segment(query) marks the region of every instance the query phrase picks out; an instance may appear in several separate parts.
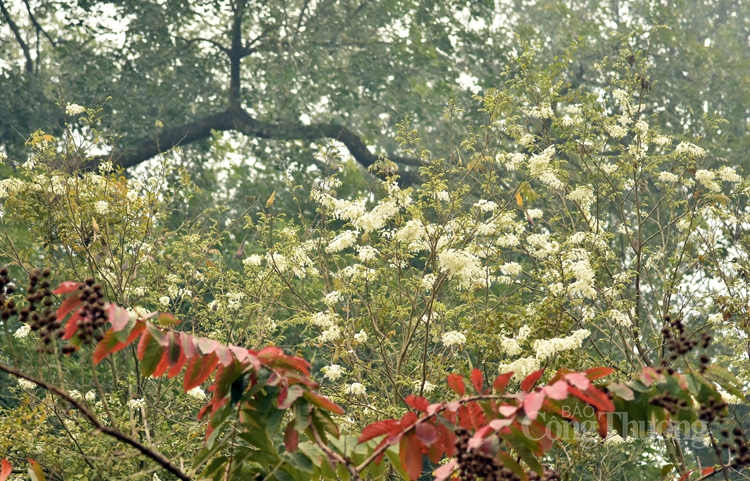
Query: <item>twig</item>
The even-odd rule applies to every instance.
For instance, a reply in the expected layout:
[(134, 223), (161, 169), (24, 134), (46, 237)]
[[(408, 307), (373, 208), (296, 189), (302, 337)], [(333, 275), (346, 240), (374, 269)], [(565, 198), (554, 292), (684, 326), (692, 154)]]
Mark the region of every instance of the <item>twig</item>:
[(25, 379), (34, 383), (52, 393), (62, 398), (84, 415), (95, 428), (104, 433), (120, 441), (133, 447), (149, 458), (161, 465), (164, 469), (173, 474), (178, 478), (184, 481), (192, 481), (192, 478), (187, 475), (176, 466), (171, 463), (165, 456), (158, 452), (153, 450), (115, 428), (109, 427), (101, 423), (97, 417), (83, 405), (73, 398), (66, 392), (46, 382), (27, 375), (18, 370), (4, 364), (0, 364), (0, 370), (17, 377)]

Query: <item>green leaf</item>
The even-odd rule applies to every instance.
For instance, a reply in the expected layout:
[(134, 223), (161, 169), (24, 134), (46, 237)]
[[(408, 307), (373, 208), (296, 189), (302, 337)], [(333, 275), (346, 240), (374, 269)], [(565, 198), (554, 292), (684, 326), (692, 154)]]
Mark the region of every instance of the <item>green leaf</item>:
[(145, 377), (149, 377), (155, 371), (163, 356), (164, 350), (160, 343), (150, 335), (150, 332), (143, 334), (148, 337), (145, 341), (145, 345), (140, 365), (142, 375)]
[(704, 374), (706, 379), (715, 383), (731, 394), (738, 397), (742, 400), (745, 400), (745, 395), (742, 391), (742, 385), (731, 372), (719, 365), (709, 365)]

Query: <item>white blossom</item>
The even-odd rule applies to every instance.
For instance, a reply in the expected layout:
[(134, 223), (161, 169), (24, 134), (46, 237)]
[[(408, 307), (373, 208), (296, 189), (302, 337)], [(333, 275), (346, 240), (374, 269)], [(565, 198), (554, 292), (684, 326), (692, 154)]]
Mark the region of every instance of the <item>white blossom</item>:
[(533, 372), (538, 370), (540, 367), (540, 361), (534, 357), (525, 357), (514, 360), (512, 363), (501, 363), (499, 366), (499, 373), (501, 374), (510, 372), (514, 372), (513, 379), (516, 380), (521, 380)]
[(623, 327), (629, 327), (633, 324), (630, 318), (627, 314), (615, 309), (613, 309), (608, 312), (608, 317), (616, 324)]
[(322, 332), (318, 339), (322, 342), (331, 342), (336, 340), (341, 337), (341, 330), (339, 326), (333, 326)]
[(442, 268), (447, 271), (449, 279), (458, 279), (460, 288), (468, 290), (473, 288), (478, 285), (485, 286), (485, 273), (477, 257), (463, 250), (447, 249), (438, 255), (438, 259)]
[(83, 396), (79, 391), (75, 390), (72, 390), (68, 393), (71, 398), (77, 401), (79, 401), (83, 400)]
[(140, 409), (144, 407), (145, 407), (146, 403), (145, 404), (145, 399), (141, 398), (139, 399), (131, 399), (127, 402), (127, 406), (132, 409)]
[(447, 191), (443, 190), (444, 191), (440, 191), (435, 194), (436, 199), (443, 202), (450, 202), (450, 195)]
[(716, 324), (717, 325), (722, 323), (724, 318), (722, 313), (716, 313), (708, 316), (708, 322), (712, 324)]
[(354, 335), (354, 340), (360, 344), (368, 342), (367, 341), (368, 337), (367, 333), (363, 330), (360, 330), (359, 332)]
[(35, 388), (36, 384), (23, 378), (18, 378), (17, 382), (19, 386), (20, 387), (25, 390), (31, 390)]
[(491, 212), (497, 209), (498, 205), (495, 202), (483, 199), (481, 199), (472, 206), (482, 212)]
[(421, 389), (423, 394), (427, 394), (434, 391), (436, 386), (428, 381), (424, 381), (424, 384), (421, 380), (417, 380), (413, 382), (414, 389), (417, 393)]
[(533, 347), (536, 353), (536, 357), (541, 360), (547, 359), (562, 351), (580, 349), (582, 345), (583, 340), (590, 336), (590, 330), (582, 329), (574, 332), (569, 336), (562, 338), (557, 338), (542, 340), (534, 340)]
[(94, 206), (95, 211), (99, 214), (102, 215), (106, 215), (109, 211), (109, 203), (106, 201), (101, 200), (103, 201), (97, 201)]
[(718, 175), (723, 181), (733, 183), (737, 183), (742, 181), (742, 177), (736, 173), (735, 169), (727, 166), (722, 166), (717, 172)]
[(427, 290), (432, 290), (436, 281), (437, 277), (436, 275), (431, 273), (432, 274), (426, 274), (421, 280), (420, 284), (422, 289)]
[(16, 330), (13, 334), (15, 338), (20, 339), (26, 338), (29, 334), (31, 329), (29, 325), (28, 324), (24, 324)]
[(565, 114), (566, 113), (570, 115), (580, 115), (583, 113), (582, 110), (582, 105), (580, 104), (572, 104), (564, 107)]
[(527, 216), (533, 220), (533, 219), (537, 219), (543, 217), (543, 210), (541, 209), (528, 209), (527, 212)]
[(312, 323), (315, 325), (324, 329), (327, 329), (335, 325), (335, 320), (337, 316), (334, 312), (328, 311), (323, 312), (318, 312), (312, 316)]
[(337, 303), (342, 301), (343, 299), (343, 295), (338, 291), (334, 290), (327, 294), (323, 300), (324, 303), (329, 306), (335, 305)]
[(657, 136), (652, 139), (653, 143), (659, 146), (665, 146), (671, 143), (672, 142), (672, 138), (668, 136), (660, 135)]
[(523, 146), (527, 146), (533, 143), (535, 139), (535, 135), (528, 133), (525, 134), (519, 138), (519, 144)]
[(585, 209), (587, 209), (593, 203), (594, 197), (593, 189), (589, 186), (579, 186), (567, 195), (568, 199), (578, 203)]
[(528, 326), (522, 326), (519, 330), (517, 336), (516, 334), (516, 339), (520, 342), (522, 342), (528, 338), (531, 333), (532, 332), (530, 327)]
[(522, 153), (510, 153), (504, 156), (504, 160), (505, 160), (504, 164), (507, 170), (512, 171), (516, 170), (520, 164), (521, 164), (526, 160), (526, 156)]
[(679, 177), (676, 175), (672, 173), (668, 172), (660, 172), (658, 175), (659, 180), (663, 182), (665, 182), (674, 183), (679, 181)]
[(329, 380), (334, 381), (338, 380), (344, 373), (344, 369), (340, 365), (336, 364), (332, 364), (321, 368), (321, 372), (323, 372), (325, 378)]
[(540, 153), (532, 155), (529, 161), (529, 170), (531, 176), (539, 176), (547, 170), (552, 159), (556, 152), (555, 146), (550, 146)]
[(446, 347), (461, 346), (467, 341), (465, 335), (457, 331), (450, 331), (443, 334), (441, 339), (443, 343)]
[(612, 446), (622, 444), (626, 442), (627, 441), (623, 438), (617, 433), (616, 433), (609, 435), (604, 441), (604, 445), (608, 446)]
[(186, 392), (187, 395), (192, 397), (197, 400), (202, 400), (206, 399), (206, 395), (202, 388), (200, 386), (196, 386)]
[(694, 144), (687, 142), (681, 142), (675, 149), (676, 153), (691, 155), (697, 157), (702, 157), (706, 155), (706, 151), (702, 148)]
[(627, 130), (619, 125), (614, 124), (606, 128), (607, 133), (613, 138), (618, 139), (625, 137), (627, 134)]
[(363, 384), (356, 382), (354, 382), (346, 387), (346, 393), (351, 394), (357, 396), (361, 396), (365, 394), (366, 394), (366, 388)]
[(171, 299), (170, 297), (165, 295), (166, 296), (161, 296), (158, 300), (159, 305), (164, 308), (167, 308), (169, 305), (171, 301)]
[(500, 268), (500, 271), (504, 274), (510, 276), (516, 276), (522, 272), (522, 267), (518, 263), (512, 262), (503, 264)]
[(94, 401), (96, 398), (96, 394), (93, 390), (89, 390), (84, 396), (85, 400), (90, 403)]
[(517, 339), (510, 338), (503, 336), (501, 338), (500, 350), (505, 354), (512, 357), (516, 356), (522, 353), (523, 351)]
[(708, 189), (715, 192), (721, 192), (721, 186), (716, 182), (714, 180), (716, 174), (710, 170), (700, 169), (695, 174), (695, 179)]
[(73, 116), (76, 115), (83, 113), (85, 110), (85, 108), (77, 104), (73, 103), (68, 103), (65, 110), (67, 115)]
[(644, 121), (642, 120), (638, 120), (640, 121), (636, 122), (633, 128), (636, 132), (642, 135), (646, 135), (648, 132), (648, 128), (649, 128), (648, 124)]
[(366, 263), (373, 260), (377, 257), (378, 251), (374, 248), (370, 246), (360, 246), (358, 249), (359, 257), (361, 262)]
[(350, 247), (356, 243), (358, 233), (356, 231), (348, 230), (341, 233), (334, 238), (326, 248), (326, 252), (332, 253), (341, 251)]
[(257, 254), (253, 254), (248, 257), (242, 260), (243, 264), (247, 267), (253, 266), (257, 267), (261, 265), (263, 257)]

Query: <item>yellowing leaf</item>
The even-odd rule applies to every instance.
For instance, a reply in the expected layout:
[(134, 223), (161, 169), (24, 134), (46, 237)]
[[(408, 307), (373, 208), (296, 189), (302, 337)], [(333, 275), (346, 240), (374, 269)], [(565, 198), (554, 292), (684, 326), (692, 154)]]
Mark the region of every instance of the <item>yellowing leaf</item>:
[(94, 232), (100, 232), (100, 229), (97, 222), (96, 222), (95, 218), (92, 217), (92, 223)]
[(268, 199), (266, 203), (266, 208), (270, 208), (273, 204), (275, 199), (276, 191), (275, 189)]
[(164, 127), (163, 123), (159, 120), (156, 120), (154, 125), (158, 128), (162, 128)]
[(523, 200), (522, 196), (520, 192), (517, 192), (515, 196), (516, 202), (519, 207), (523, 206)]

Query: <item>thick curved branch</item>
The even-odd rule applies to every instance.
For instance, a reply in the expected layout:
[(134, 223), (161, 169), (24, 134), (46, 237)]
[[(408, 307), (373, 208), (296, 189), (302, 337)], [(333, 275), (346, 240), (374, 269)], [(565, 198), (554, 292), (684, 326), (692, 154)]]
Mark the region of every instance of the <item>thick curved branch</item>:
[(173, 464), (162, 454), (146, 446), (115, 428), (110, 427), (102, 424), (96, 416), (83, 405), (79, 402), (71, 397), (68, 393), (46, 382), (27, 375), (18, 370), (0, 363), (0, 370), (19, 378), (22, 378), (32, 382), (50, 392), (62, 398), (83, 414), (96, 429), (120, 441), (133, 447), (160, 465), (165, 469), (183, 481), (192, 481), (192, 479)]
[[(128, 168), (139, 164), (178, 145), (182, 145), (211, 137), (211, 131), (236, 131), (248, 136), (272, 140), (300, 140), (313, 141), (325, 138), (337, 140), (344, 144), (354, 159), (364, 167), (371, 167), (378, 159), (378, 155), (372, 153), (357, 133), (345, 126), (335, 123), (318, 123), (306, 125), (300, 123), (292, 124), (280, 124), (259, 122), (243, 109), (231, 109), (208, 116), (181, 126), (161, 130), (158, 135), (142, 141), (136, 148), (113, 153), (111, 157), (115, 164)], [(389, 155), (389, 159), (398, 164), (413, 166), (421, 165), (417, 159)], [(401, 177), (405, 182), (412, 183), (419, 179), (413, 172), (404, 172)], [(105, 158), (97, 158), (97, 164)]]
[(33, 73), (33, 63), (28, 45), (24, 40), (17, 25), (13, 20), (5, 6), (4, 2), (0, 0), (0, 11), (2, 12), (3, 16), (11, 29), (17, 41), (23, 52), (26, 62), (26, 69), (28, 73)]

